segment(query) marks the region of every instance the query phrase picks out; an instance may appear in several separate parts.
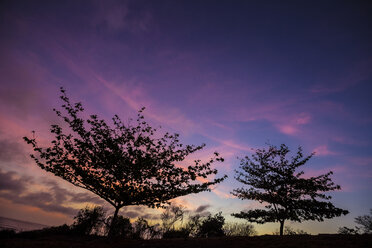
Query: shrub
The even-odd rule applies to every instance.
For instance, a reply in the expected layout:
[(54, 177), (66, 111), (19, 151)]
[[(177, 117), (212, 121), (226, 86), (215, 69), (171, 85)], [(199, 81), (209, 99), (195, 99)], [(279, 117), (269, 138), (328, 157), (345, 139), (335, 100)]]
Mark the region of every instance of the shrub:
[(357, 228), (353, 229), (355, 228), (349, 228), (345, 226), (344, 227), (340, 227), (338, 230), (338, 234), (349, 235), (354, 235), (359, 234), (359, 229)]
[(226, 223), (223, 227), (224, 232), (226, 236), (253, 236), (257, 234), (256, 230), (255, 230), (253, 225), (248, 223)]
[(65, 224), (63, 225), (44, 228), (40, 230), (36, 230), (20, 232), (21, 233), (15, 234), (18, 236), (16, 237), (27, 238), (35, 238), (48, 236), (61, 235), (70, 235), (72, 232), (70, 226), (69, 226)]
[(359, 216), (355, 218), (355, 222), (359, 225), (360, 225), (360, 229), (362, 229), (365, 234), (372, 234), (372, 209), (370, 209), (370, 215), (367, 215)]
[[(283, 234), (286, 235), (309, 235), (308, 233), (304, 231), (299, 229), (295, 230), (289, 226), (286, 226), (284, 229), (284, 230)], [(280, 232), (278, 230), (273, 233), (275, 235), (280, 235)]]
[(202, 219), (200, 215), (199, 214), (195, 214), (197, 215), (190, 216), (188, 222), (186, 224), (185, 229), (189, 232), (189, 236), (195, 237), (199, 235), (198, 234), (201, 224)]
[(105, 217), (105, 212), (102, 207), (97, 206), (93, 208), (86, 207), (83, 209), (79, 210), (78, 214), (74, 218), (75, 222), (73, 224), (71, 228), (74, 234), (83, 235), (97, 234), (99, 233), (101, 228), (104, 223)]
[(11, 229), (2, 229), (4, 230), (0, 230), (0, 238), (10, 238), (15, 236), (16, 234), (15, 230)]
[[(115, 222), (112, 226), (112, 228), (111, 233), (112, 237), (121, 237), (128, 238), (132, 237), (133, 229), (133, 228), (130, 222), (129, 218), (126, 218), (122, 216), (117, 216), (117, 218)], [(112, 223), (113, 217), (114, 216), (110, 216), (106, 221), (106, 228), (105, 233), (107, 236), (110, 227)]]
[(199, 237), (217, 237), (224, 236), (223, 226), (225, 222), (225, 218), (223, 217), (221, 211), (213, 216), (211, 215), (207, 216), (202, 222), (199, 228), (197, 235)]
[(135, 239), (152, 239), (161, 235), (161, 232), (159, 226), (152, 226), (148, 224), (147, 220), (146, 220), (143, 218), (138, 218), (136, 222), (134, 224), (132, 237)]
[(188, 238), (190, 235), (190, 230), (184, 227), (183, 228), (177, 229), (178, 230), (172, 229), (167, 231), (163, 233), (163, 238), (167, 239), (178, 238)]

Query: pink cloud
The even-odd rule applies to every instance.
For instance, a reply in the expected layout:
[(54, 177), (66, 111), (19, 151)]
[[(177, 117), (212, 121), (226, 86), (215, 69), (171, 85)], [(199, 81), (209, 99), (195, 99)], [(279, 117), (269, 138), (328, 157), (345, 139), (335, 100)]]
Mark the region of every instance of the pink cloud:
[(277, 126), (280, 132), (284, 134), (291, 135), (295, 135), (298, 131), (298, 129), (293, 125), (279, 125)]
[(321, 156), (336, 155), (337, 153), (330, 150), (329, 149), (327, 145), (322, 145), (320, 146), (319, 146), (315, 148), (314, 148), (313, 152), (315, 152), (315, 155)]

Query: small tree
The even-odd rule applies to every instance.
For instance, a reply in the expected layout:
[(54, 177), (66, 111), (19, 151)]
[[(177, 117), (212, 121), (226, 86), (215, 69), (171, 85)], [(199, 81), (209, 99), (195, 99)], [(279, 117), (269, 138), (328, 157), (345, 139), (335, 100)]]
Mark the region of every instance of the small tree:
[(370, 209), (370, 215), (365, 215), (356, 217), (355, 220), (356, 223), (362, 227), (359, 229), (363, 230), (364, 233), (368, 234), (372, 234), (372, 209)]
[(165, 204), (170, 200), (177, 197), (209, 190), (209, 186), (222, 182), (226, 177), (216, 178), (211, 181), (204, 180), (201, 184), (197, 177), (206, 179), (208, 176), (217, 174), (217, 169), (211, 169), (211, 164), (217, 161), (224, 161), (217, 152), (214, 157), (204, 164), (199, 160), (195, 160), (195, 164), (184, 168), (175, 165), (189, 155), (204, 148), (205, 144), (199, 146), (189, 145), (185, 146), (179, 142), (179, 135), (166, 133), (155, 137), (157, 130), (144, 121), (143, 108), (139, 111), (135, 125), (124, 124), (116, 114), (113, 118), (113, 127), (109, 126), (106, 122), (95, 115), (91, 115), (89, 119), (83, 119), (80, 115), (84, 110), (81, 103), (72, 104), (66, 95), (65, 90), (61, 88), (64, 114), (59, 110), (54, 109), (55, 113), (68, 125), (70, 132), (57, 125), (51, 125), (51, 133), (56, 135), (50, 147), (44, 148), (38, 146), (35, 138), (24, 137), (25, 141), (32, 146), (36, 154), (31, 155), (39, 167), (58, 176), (79, 187), (89, 190), (108, 202), (115, 208), (112, 223), (116, 223), (116, 219), (119, 211), (123, 206), (134, 205), (145, 205), (151, 207), (159, 207)]
[(241, 199), (257, 200), (261, 203), (266, 203), (265, 209), (258, 209), (232, 214), (233, 216), (246, 219), (251, 222), (255, 222), (261, 224), (268, 222), (280, 222), (280, 235), (283, 235), (284, 221), (289, 220), (299, 222), (307, 220), (313, 220), (322, 221), (326, 218), (331, 218), (342, 215), (348, 214), (348, 211), (335, 207), (330, 201), (326, 201), (332, 198), (322, 193), (327, 191), (340, 190), (340, 186), (333, 183), (330, 177), (333, 173), (331, 171), (325, 174), (314, 177), (306, 178), (300, 177), (305, 173), (302, 171), (296, 172), (297, 168), (304, 165), (314, 154), (304, 157), (302, 152), (302, 148), (299, 147), (297, 154), (288, 161), (287, 155), (290, 151), (286, 145), (282, 144), (279, 149), (271, 144), (268, 149), (258, 149), (255, 154), (251, 158), (247, 156), (241, 160), (241, 167), (242, 171), (236, 171), (237, 175), (236, 180), (251, 187), (247, 189), (242, 188), (233, 190), (232, 194)]

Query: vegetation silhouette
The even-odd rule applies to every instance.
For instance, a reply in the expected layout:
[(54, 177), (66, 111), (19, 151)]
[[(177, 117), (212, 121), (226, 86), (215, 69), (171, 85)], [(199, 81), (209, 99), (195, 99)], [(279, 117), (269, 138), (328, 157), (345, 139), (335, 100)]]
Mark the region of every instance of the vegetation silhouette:
[[(116, 114), (113, 118), (113, 128), (95, 114), (86, 119), (79, 116), (84, 110), (81, 103), (71, 103), (63, 88), (60, 88), (63, 103), (62, 108), (64, 112), (54, 109), (55, 113), (68, 125), (67, 130), (56, 124), (51, 126), (51, 132), (55, 137), (50, 146), (45, 148), (39, 146), (35, 138), (24, 137), (25, 141), (32, 146), (35, 154), (30, 154), (39, 167), (77, 186), (91, 191), (112, 205), (115, 209), (109, 234), (110, 236), (119, 211), (122, 207), (130, 205), (145, 205), (151, 207), (161, 207), (173, 198), (203, 191), (210, 191), (209, 187), (223, 181), (227, 175), (208, 181), (208, 176), (217, 174), (217, 170), (211, 168), (212, 163), (225, 161), (216, 151), (214, 157), (204, 163), (200, 160), (194, 160), (195, 164), (184, 168), (179, 167), (174, 164), (184, 160), (187, 156), (204, 148), (205, 144), (197, 146), (193, 145), (184, 145), (180, 143), (178, 134), (168, 134), (161, 135), (144, 120), (143, 107), (138, 113), (135, 125), (124, 124)], [(198, 178), (204, 178), (203, 182), (198, 181)]]
[(222, 211), (213, 216), (210, 214), (203, 220), (199, 226), (199, 229), (197, 233), (197, 237), (206, 237), (204, 238), (211, 237), (218, 237), (225, 236), (224, 232), (223, 227), (225, 223), (225, 219), (222, 215)]
[(280, 231), (279, 233), (282, 237), (285, 220), (300, 222), (307, 220), (313, 220), (322, 221), (326, 218), (331, 218), (349, 213), (348, 211), (334, 206), (329, 200), (332, 196), (327, 196), (322, 192), (337, 190), (341, 190), (340, 186), (333, 183), (330, 177), (333, 173), (331, 171), (325, 174), (308, 178), (301, 177), (304, 173), (303, 171), (295, 172), (298, 168), (308, 162), (315, 153), (304, 157), (301, 146), (298, 149), (297, 154), (288, 160), (287, 156), (290, 151), (286, 145), (282, 144), (279, 148), (270, 144), (268, 149), (257, 149), (250, 159), (249, 155), (240, 160), (241, 171), (236, 171), (236, 180), (242, 183), (251, 186), (247, 189), (243, 188), (235, 189), (232, 194), (243, 200), (246, 199), (255, 200), (261, 203), (266, 203), (265, 209), (259, 209), (244, 211), (232, 214), (234, 217), (246, 219), (251, 222), (255, 222), (259, 224), (263, 224), (267, 222), (280, 222)]
[(355, 218), (355, 222), (359, 225), (360, 225), (361, 230), (366, 234), (372, 234), (372, 209), (370, 209), (370, 215), (367, 215), (359, 216)]
[(358, 234), (372, 234), (372, 209), (370, 209), (370, 215), (365, 215), (359, 216), (355, 218), (355, 223), (358, 225), (354, 227), (356, 228), (341, 227), (339, 228), (338, 233), (341, 234), (353, 235)]
[(72, 232), (78, 235), (87, 235), (96, 234), (96, 235), (100, 234), (102, 227), (105, 223), (105, 212), (102, 207), (97, 206), (92, 208), (86, 207), (80, 210), (79, 210), (78, 214), (74, 217), (74, 222), (71, 228)]

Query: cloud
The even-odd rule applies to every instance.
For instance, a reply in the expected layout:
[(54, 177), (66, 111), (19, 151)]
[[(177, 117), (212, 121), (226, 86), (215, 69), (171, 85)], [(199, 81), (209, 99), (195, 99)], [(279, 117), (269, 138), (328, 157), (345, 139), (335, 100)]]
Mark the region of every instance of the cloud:
[(317, 147), (312, 151), (315, 152), (315, 155), (321, 156), (336, 155), (337, 153), (330, 150), (329, 149), (327, 145), (322, 145)]
[[(61, 187), (55, 182), (50, 180), (44, 181), (38, 184), (31, 177), (21, 176), (11, 170), (7, 172), (0, 170), (0, 197), (15, 203), (39, 208), (47, 212), (56, 212), (71, 216), (77, 213), (78, 209), (67, 206), (71, 203), (87, 203), (98, 204), (102, 205), (106, 202), (90, 193), (78, 193), (72, 192)], [(43, 187), (47, 189), (39, 189)]]
[(0, 160), (4, 162), (21, 162), (19, 163), (26, 162), (28, 159), (26, 153), (22, 145), (19, 143), (12, 140), (6, 139), (0, 139)]
[(151, 18), (150, 13), (143, 9), (144, 8), (133, 10), (131, 6), (128, 1), (96, 1), (92, 3), (94, 4), (97, 10), (97, 14), (93, 19), (93, 24), (99, 27), (103, 27), (112, 32), (122, 31), (124, 30), (134, 32), (142, 31), (146, 31), (150, 23)]
[(150, 209), (146, 206), (140, 205), (138, 206), (127, 206), (121, 209), (120, 214), (124, 216), (129, 218), (134, 219), (142, 217), (142, 218), (155, 220), (160, 219), (160, 211), (158, 214), (156, 209), (154, 213), (150, 213), (149, 210)]
[(203, 212), (207, 209), (211, 207), (209, 204), (205, 204), (207, 205), (201, 205), (193, 212), (198, 213), (199, 213)]
[(19, 194), (25, 190), (26, 188), (25, 186), (29, 179), (25, 177), (21, 178), (17, 178), (16, 175), (18, 175), (14, 172), (3, 172), (0, 168), (0, 192), (3, 191), (9, 191)]

